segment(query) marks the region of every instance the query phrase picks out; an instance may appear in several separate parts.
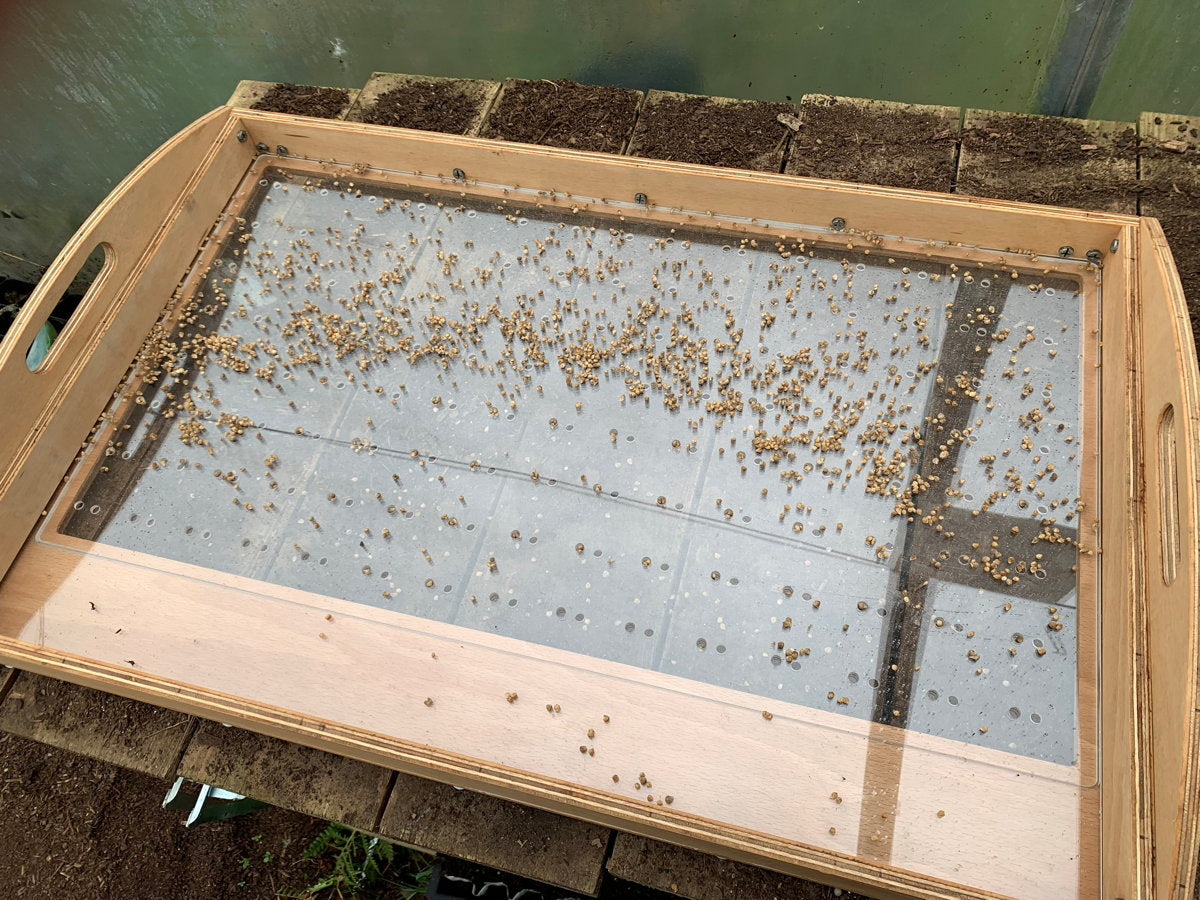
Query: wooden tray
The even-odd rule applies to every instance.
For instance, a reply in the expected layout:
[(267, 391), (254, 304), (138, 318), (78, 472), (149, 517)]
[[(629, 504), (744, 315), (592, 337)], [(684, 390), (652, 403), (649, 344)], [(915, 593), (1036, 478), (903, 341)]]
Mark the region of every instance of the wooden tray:
[[(1191, 897), (1197, 864), (1197, 396), (1188, 314), (1161, 231), (1154, 220), (497, 143), (222, 107), (186, 128), (142, 164), (100, 206), (54, 262), (0, 349), (0, 657), (11, 664), (552, 810), (884, 897)], [(605, 385), (588, 382), (593, 345), (553, 343), (555, 354), (500, 388), (510, 411), (481, 398), (469, 416), (448, 337), (409, 359), (411, 391), (383, 361), (330, 369), (404, 415), (368, 417), (361, 438), (336, 423), (283, 430), (293, 420), (271, 391), (291, 397), (274, 372), (306, 377), (295, 357), (207, 373), (172, 370), (158, 335), (212, 335), (212, 361), (241, 319), (271, 330), (273, 313), (236, 294), (241, 277), (289, 269), (275, 296), (284, 304), (342, 293), (348, 279), (361, 302), (371, 254), (362, 253), (371, 223), (402, 210), (450, 285), (416, 291), (511, 300), (481, 267), (459, 273), (446, 245), (468, 216), (515, 241), (509, 275), (540, 272), (565, 293), (619, 298), (637, 255), (660, 260), (665, 308), (670, 291), (668, 258), (688, 247), (710, 259), (678, 265), (695, 292), (695, 335), (734, 302), (728, 285), (744, 285), (743, 313), (707, 346), (726, 356), (721, 378), (793, 350), (815, 313), (836, 342), (857, 349), (863, 379), (888, 353), (911, 360), (889, 375), (921, 414), (887, 504), (914, 499), (895, 487), (944, 478), (958, 440), (986, 451), (988, 422), (1038, 435), (1063, 387), (1020, 385), (1029, 371), (996, 374), (1014, 395), (986, 394), (993, 350), (1016, 354), (1028, 324), (1044, 371), (1073, 378), (1054, 446), (1011, 448), (1037, 457), (1035, 480), (1046, 486), (1060, 473), (1079, 483), (1062, 519), (1058, 504), (1027, 514), (967, 499), (899, 517), (845, 492), (856, 472), (879, 456), (831, 442), (830, 460), (778, 477), (806, 460), (791, 441), (771, 443), (774, 406), (739, 416), (729, 384), (712, 381), (719, 400), (682, 398), (685, 417), (591, 411)], [(478, 556), (447, 585), (466, 612), (445, 613), (428, 598), (358, 587), (396, 559), (389, 583), (425, 572), (400, 549), (420, 549), (431, 567), (460, 515), (398, 517), (384, 539), (363, 506), (350, 516), (361, 473), (402, 467), (428, 490), (500, 471), (492, 512), (479, 518)], [(25, 350), (82, 261), (98, 244), (107, 262), (47, 359), (32, 373)], [(653, 664), (621, 634), (637, 637), (643, 623), (612, 620), (615, 604), (674, 590), (661, 629), (704, 633), (685, 661), (661, 633)], [(238, 486), (220, 524), (243, 541), (155, 544), (161, 531), (197, 539), (187, 523), (219, 493), (187, 486), (195, 469)], [(290, 458), (250, 469), (289, 433), (314, 441), (278, 528), (256, 492), (283, 481)], [(229, 391), (255, 416), (195, 416), (206, 443), (175, 441), (185, 416), (164, 391)], [(829, 628), (830, 647), (867, 660), (847, 686), (809, 697), (799, 688), (829, 665), (797, 632)], [(664, 421), (759, 418), (741, 444), (667, 443)], [(1065, 743), (1031, 727), (1013, 692), (1065, 701)], [(592, 468), (574, 492), (528, 463), (570, 449)], [(982, 659), (944, 604), (988, 603)], [(960, 712), (930, 700), (936, 677), (989, 715), (962, 732)], [(539, 259), (557, 259), (564, 243), (600, 255), (572, 277)], [(550, 594), (519, 621), (496, 601), (520, 588)], [(579, 405), (562, 404), (562, 429), (535, 412), (560, 390), (558, 368)], [(1007, 614), (1049, 616), (1037, 636), (999, 633)], [(780, 534), (744, 486), (766, 471)], [(619, 469), (623, 454), (680, 491), (660, 493)], [(586, 454), (564, 434), (620, 415)], [(402, 231), (381, 227), (372, 257), (401, 256)], [(853, 388), (853, 366), (831, 352), (823, 378)], [(592, 564), (598, 588), (564, 587), (560, 574)], [(653, 439), (653, 448), (620, 452), (598, 468), (618, 440)], [(864, 293), (846, 283), (882, 272), (895, 281)], [(590, 627), (554, 637), (539, 616)], [(997, 552), (960, 544), (983, 526)], [(694, 474), (691, 450), (727, 475)], [(241, 548), (289, 563), (239, 563)], [(305, 220), (306, 202), (342, 205)], [(531, 319), (524, 345), (536, 356), (538, 327)], [(506, 440), (505, 422), (539, 430)], [(439, 447), (465, 445), (471, 454), (448, 460)], [(344, 542), (355, 515), (361, 552)], [(325, 535), (311, 503), (328, 502)], [(609, 541), (608, 560), (590, 555), (595, 541)], [(802, 587), (821, 583), (825, 610)], [(1070, 596), (1067, 607), (1046, 607), (1046, 597)]]

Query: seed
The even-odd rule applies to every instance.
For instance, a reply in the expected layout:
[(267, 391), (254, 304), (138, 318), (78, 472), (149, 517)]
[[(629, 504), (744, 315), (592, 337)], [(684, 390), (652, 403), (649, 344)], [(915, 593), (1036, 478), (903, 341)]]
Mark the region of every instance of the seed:
[(433, 698), (427, 697), (423, 702), (426, 707), (432, 707), (434, 704)]
[(943, 818), (946, 814), (944, 810), (939, 809), (936, 814), (938, 818)]
[(649, 567), (652, 561), (650, 557), (642, 557), (641, 564), (645, 567)]
[(773, 719), (773, 715), (770, 711), (763, 710), (761, 714), (763, 718), (769, 721)]
[(709, 574), (712, 580), (716, 581), (720, 579), (720, 575), (719, 571), (714, 570)]
[(869, 608), (867, 602), (863, 601), (859, 601), (856, 605), (857, 609), (861, 611), (864, 611)]
[(513, 540), (519, 540), (521, 536), (520, 530), (513, 530), (510, 535)]
[(515, 692), (507, 692), (505, 696), (506, 701), (511, 704), (516, 702), (518, 698), (518, 694)]
[(587, 732), (588, 739), (594, 739), (595, 735), (595, 732), (593, 728), (589, 728)]
[(610, 721), (610, 717), (606, 714), (605, 713), (602, 717), (602, 721), (605, 723), (609, 723)]
[(583, 543), (577, 543), (575, 547), (576, 552), (581, 554), (584, 552), (585, 548)]
[(789, 616), (784, 619), (782, 623), (782, 627), (785, 631), (791, 628), (793, 624), (793, 619)]

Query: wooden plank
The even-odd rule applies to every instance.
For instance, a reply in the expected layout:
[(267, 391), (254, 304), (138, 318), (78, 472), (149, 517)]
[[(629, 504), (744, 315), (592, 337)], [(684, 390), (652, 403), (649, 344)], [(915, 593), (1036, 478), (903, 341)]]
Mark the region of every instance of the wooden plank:
[[(1120, 213), (1136, 213), (1137, 143), (1134, 123), (1075, 119), (968, 109), (963, 123), (956, 193)], [(1076, 247), (1080, 254), (1090, 248)]]
[(1138, 422), (1145, 468), (1145, 521), (1147, 536), (1143, 565), (1147, 614), (1151, 708), (1150, 753), (1152, 760), (1155, 897), (1189, 898), (1194, 890), (1200, 845), (1200, 662), (1200, 565), (1200, 379), (1186, 306), (1161, 229), (1152, 219), (1145, 219), (1139, 241), (1139, 269), (1141, 317), (1141, 367), (1144, 372), (1143, 413)]
[[(111, 397), (113, 390), (184, 273), (251, 158), (254, 148), (233, 138), (236, 121), (223, 107), (201, 118), (159, 148), (120, 183), (84, 223), (56, 259), (21, 310), (0, 347), (0, 381), (22, 397), (22, 403), (7, 406), (0, 415), (0, 506), (7, 526), (0, 533), (0, 575), (7, 569)], [(98, 244), (106, 248), (106, 264), (37, 372), (30, 372), (25, 361), (26, 348), (73, 278), (79, 266)]]
[(1141, 213), (1159, 219), (1172, 252), (1188, 307), (1193, 335), (1200, 335), (1200, 136), (1200, 116), (1189, 117), (1176, 114), (1145, 112), (1140, 116), (1139, 131), (1141, 135), (1139, 177)]
[(192, 731), (193, 718), (182, 713), (28, 672), (11, 672), (15, 680), (0, 706), (0, 730), (89, 757), (162, 778), (170, 777)]
[(619, 154), (627, 144), (643, 99), (642, 92), (620, 88), (585, 85), (562, 79), (556, 81), (509, 79), (503, 82), (480, 133), (487, 138), (564, 148)]
[(777, 900), (865, 900), (859, 895), (849, 891), (794, 878), (771, 871), (643, 837), (622, 833), (616, 837), (606, 868), (612, 876), (692, 900), (741, 900), (745, 898), (769, 898)]
[(781, 171), (790, 129), (776, 117), (794, 117), (797, 111), (795, 104), (707, 96), (651, 89), (647, 94), (629, 144), (628, 155), (673, 161), (773, 172)]
[(368, 831), (377, 827), (392, 775), (387, 769), (345, 757), (213, 722), (203, 722), (197, 730), (178, 767), (178, 774), (195, 781), (219, 786), (271, 804)]
[[(260, 101), (273, 89), (285, 83), (277, 82), (250, 80), (241, 80), (227, 101), (225, 105), (230, 107), (251, 108)], [(360, 93), (359, 89), (352, 89), (305, 85), (299, 87), (323, 90), (333, 90), (346, 91), (347, 97), (345, 102), (336, 114), (325, 118), (340, 119), (345, 119), (357, 100)]]
[(1100, 353), (1102, 372), (1100, 444), (1103, 448), (1098, 476), (1101, 483), (1116, 488), (1114, 501), (1106, 506), (1105, 521), (1118, 523), (1111, 541), (1105, 535), (1100, 578), (1103, 589), (1099, 657), (1103, 662), (1100, 708), (1101, 776), (1101, 841), (1105, 891), (1111, 897), (1144, 898), (1152, 842), (1143, 828), (1150, 818), (1146, 742), (1148, 713), (1143, 574), (1139, 558), (1144, 542), (1144, 529), (1142, 444), (1134, 424), (1139, 413), (1131, 399), (1141, 393), (1141, 367), (1125, 362), (1137, 357), (1138, 325), (1138, 280), (1135, 272), (1139, 225), (1130, 225), (1118, 238), (1124, 251), (1104, 264), (1101, 320), (1104, 324), (1104, 347)]
[[(500, 89), (500, 83), (494, 81), (387, 73), (374, 73), (359, 93), (345, 115), (346, 120), (472, 136), (478, 135)], [(377, 106), (381, 97), (394, 92), (409, 99), (409, 104), (387, 108)]]
[(420, 848), (433, 849), (457, 857), (594, 896), (599, 889), (610, 833), (606, 828), (471, 791), (401, 773), (397, 777), (378, 830), (386, 838)]
[(803, 96), (799, 113), (800, 127), (791, 140), (785, 170), (787, 174), (924, 190), (948, 192), (953, 188), (957, 159), (957, 141), (962, 110), (958, 107), (911, 104), (816, 94)]

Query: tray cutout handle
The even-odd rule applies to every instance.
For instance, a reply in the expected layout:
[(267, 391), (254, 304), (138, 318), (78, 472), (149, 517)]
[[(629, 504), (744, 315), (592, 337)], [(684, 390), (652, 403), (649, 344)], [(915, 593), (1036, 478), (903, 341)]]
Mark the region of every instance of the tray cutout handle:
[[(102, 290), (115, 260), (115, 252), (110, 244), (100, 241), (72, 272), (66, 287), (56, 295), (49, 286), (43, 291), (35, 290), (28, 302), (33, 306), (33, 316), (28, 322), (26, 329), (33, 328), (33, 334), (28, 343), (25, 356), (27, 368), (33, 373), (45, 373), (70, 337), (72, 325), (82, 317), (82, 312)], [(54, 313), (63, 302), (70, 285), (89, 264), (93, 264), (96, 270), (90, 278), (82, 296), (69, 313), (67, 319), (55, 330)], [(61, 283), (62, 278), (55, 278), (54, 283)], [(38, 315), (44, 308), (45, 316)]]
[(1159, 478), (1157, 487), (1159, 492), (1161, 576), (1164, 584), (1170, 587), (1176, 579), (1181, 557), (1179, 494), (1175, 416), (1174, 405), (1167, 402), (1159, 418), (1157, 447)]

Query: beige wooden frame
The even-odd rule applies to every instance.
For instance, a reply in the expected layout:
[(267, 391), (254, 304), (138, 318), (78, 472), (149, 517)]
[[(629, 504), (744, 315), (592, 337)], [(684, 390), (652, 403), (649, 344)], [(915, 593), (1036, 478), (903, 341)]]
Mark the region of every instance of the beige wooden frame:
[[(1200, 387), (1182, 294), (1160, 231), (1153, 220), (581, 153), (223, 108), (189, 126), (143, 163), (97, 209), (52, 265), (0, 350), (0, 382), (8, 398), (0, 418), (0, 569), (7, 574), (0, 597), (0, 657), (22, 667), (250, 727), (274, 735), (641, 833), (884, 896), (998, 896), (945, 879), (922, 878), (865, 857), (860, 846), (837, 852), (674, 809), (659, 808), (563, 779), (383, 735), (210, 689), (53, 649), (55, 637), (71, 646), (71, 612), (60, 605), (49, 615), (45, 586), (72, 576), (80, 557), (64, 547), (26, 542), (136, 350), (262, 144), (327, 169), (408, 173), (453, 185), (453, 169), (463, 170), (470, 192), (504, 198), (517, 185), (540, 193), (519, 198), (548, 204), (616, 206), (628, 217), (704, 225), (714, 213), (722, 227), (769, 234), (773, 222), (846, 220), (848, 243), (1052, 270), (1059, 245), (1109, 250), (1104, 268), (1101, 421), (1101, 534), (1101, 777), (1102, 841), (1091, 847), (1081, 834), (1081, 896), (1183, 897), (1193, 884), (1200, 810), (1197, 573), (1200, 569), (1197, 434)], [(421, 648), (462, 667), (463, 709), (471, 708), (480, 670), (501, 682), (512, 679), (511, 641), (476, 636), (468, 660), (456, 653), (462, 630), (393, 618)], [(106, 270), (38, 373), (26, 371), (23, 352), (80, 262), (98, 242), (111, 249)], [(280, 604), (335, 611), (358, 648), (377, 642), (356, 604), (280, 591), (221, 575), (214, 605), (230, 616), (247, 592), (261, 597), (262, 609), (246, 617), (268, 631)], [(638, 671), (637, 703), (658, 714), (669, 692), (680, 727), (704, 719), (703, 703), (746, 701), (713, 688), (683, 696), (672, 678)], [(147, 615), (115, 562), (88, 557), (89, 577), (106, 579), (106, 605)], [(911, 766), (939, 749), (931, 739), (871, 724), (856, 738), (901, 746)], [(792, 742), (827, 724), (809, 709), (760, 739), (784, 754)], [(534, 692), (553, 683), (560, 654), (540, 648), (523, 673)], [(576, 704), (613, 705), (598, 682), (573, 697)], [(313, 624), (278, 627), (272, 640), (297, 641)], [(595, 660), (592, 670), (630, 683), (627, 668)], [(170, 614), (162, 613), (146, 652), (170, 635)], [(980, 766), (996, 762), (987, 751), (960, 750)], [(1000, 828), (995, 853), (1020, 852)], [(1163, 555), (1173, 561), (1175, 577), (1166, 584)], [(641, 723), (651, 735), (660, 724), (649, 714)], [(32, 621), (43, 631), (36, 641), (25, 628)], [(717, 781), (730, 774), (715, 767), (707, 776)]]

